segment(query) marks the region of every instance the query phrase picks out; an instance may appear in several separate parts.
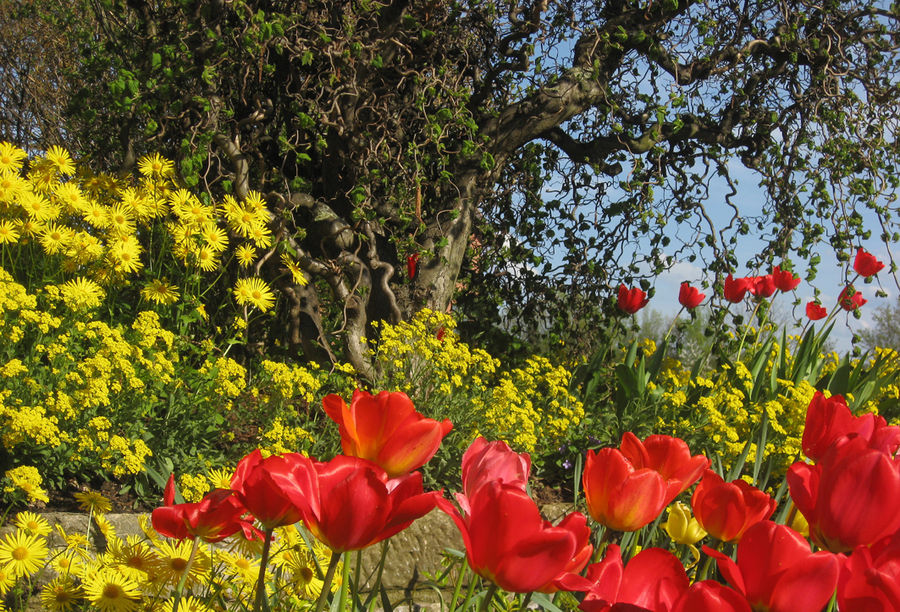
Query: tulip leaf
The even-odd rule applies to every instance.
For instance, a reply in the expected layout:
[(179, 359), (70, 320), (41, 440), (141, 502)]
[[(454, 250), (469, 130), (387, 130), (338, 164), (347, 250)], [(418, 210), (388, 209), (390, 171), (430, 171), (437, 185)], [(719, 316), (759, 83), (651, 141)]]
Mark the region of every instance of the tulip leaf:
[(563, 612), (560, 608), (556, 606), (548, 596), (545, 593), (533, 592), (531, 600), (541, 608), (550, 612)]

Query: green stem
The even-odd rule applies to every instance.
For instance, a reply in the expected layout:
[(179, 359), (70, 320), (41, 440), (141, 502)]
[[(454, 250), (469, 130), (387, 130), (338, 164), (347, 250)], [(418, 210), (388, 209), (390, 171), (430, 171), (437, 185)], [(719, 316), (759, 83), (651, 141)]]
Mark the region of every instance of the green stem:
[(185, 586), (188, 578), (191, 567), (195, 559), (199, 545), (199, 541), (195, 538), (192, 543), (192, 546), (186, 566), (176, 588), (173, 601), (172, 612), (177, 612), (183, 592)]
[[(454, 610), (460, 594), (463, 581), (468, 569), (468, 563), (464, 558), (460, 564), (460, 568), (449, 607), (448, 610), (452, 612)], [(472, 582), (475, 580), (473, 575)]]
[(348, 592), (350, 588), (350, 565), (349, 560), (345, 554), (343, 566), (342, 581), (340, 586), (338, 612), (344, 612), (346, 609), (348, 596)]
[(666, 332), (664, 337), (663, 342), (667, 341), (675, 325), (678, 320), (680, 314), (684, 311), (685, 307), (683, 306), (676, 314), (669, 326)]
[(468, 587), (465, 598), (460, 609), (462, 610), (466, 610), (471, 599), (474, 593), (476, 585), (479, 581), (473, 575)]
[(531, 600), (533, 593), (534, 592), (528, 592), (524, 597), (519, 607), (519, 611), (526, 610)]
[(333, 552), (324, 579), (320, 595), (317, 601), (315, 612), (322, 612), (326, 603), (336, 569), (341, 557), (341, 553)]
[(491, 582), (488, 588), (487, 592), (483, 598), (479, 607), (479, 612), (487, 612), (490, 608), (491, 603), (498, 588), (498, 587), (495, 583)]
[(749, 322), (745, 325), (737, 353), (736, 361), (740, 361), (742, 351), (745, 340), (750, 328), (750, 326), (755, 318), (757, 312), (760, 306), (761, 301), (757, 301), (756, 305), (754, 309), (749, 318)]
[(256, 594), (254, 608), (254, 612), (260, 612), (263, 610), (268, 610), (268, 604), (265, 591), (265, 572), (269, 556), (274, 528), (266, 528), (263, 548), (261, 556), (260, 567), (256, 588)]
[(381, 555), (379, 561), (374, 582), (370, 590), (370, 592), (364, 604), (363, 608), (368, 608), (369, 604), (379, 591), (381, 586), (383, 571), (390, 539), (385, 539), (382, 543)]

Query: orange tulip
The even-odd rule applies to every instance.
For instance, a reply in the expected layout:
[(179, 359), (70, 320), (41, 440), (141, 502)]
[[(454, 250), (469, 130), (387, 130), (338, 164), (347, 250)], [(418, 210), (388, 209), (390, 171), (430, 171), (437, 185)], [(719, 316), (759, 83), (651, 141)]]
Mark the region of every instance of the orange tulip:
[(643, 442), (627, 431), (622, 440), (621, 449), (605, 448), (595, 453), (588, 450), (582, 481), (589, 513), (595, 520), (612, 529), (622, 531), (634, 531), (653, 521), (671, 501), (698, 479), (702, 470), (708, 466), (709, 460), (700, 455), (692, 457), (686, 444), (680, 439), (658, 435), (649, 437)]
[(380, 466), (393, 478), (408, 473), (424, 465), (437, 451), (443, 438), (452, 428), (452, 423), (447, 419), (441, 422), (425, 417), (416, 411), (412, 402), (405, 393), (384, 391), (374, 396), (364, 391), (356, 390), (349, 406), (338, 396), (333, 394), (324, 397), (323, 406), (327, 415), (339, 425), (342, 448), (345, 455), (367, 459)]

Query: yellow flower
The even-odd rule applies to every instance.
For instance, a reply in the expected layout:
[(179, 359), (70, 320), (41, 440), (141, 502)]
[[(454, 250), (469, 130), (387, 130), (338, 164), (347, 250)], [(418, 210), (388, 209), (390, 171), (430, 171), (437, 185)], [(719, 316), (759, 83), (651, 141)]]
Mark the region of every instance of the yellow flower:
[(94, 308), (100, 305), (105, 296), (105, 291), (94, 281), (81, 277), (69, 281), (60, 287), (60, 291), (64, 302), (71, 310), (75, 311)]
[(147, 283), (141, 291), (141, 295), (146, 299), (160, 305), (168, 305), (176, 303), (179, 297), (178, 287), (168, 283), (167, 279), (153, 279)]
[(234, 294), (237, 301), (240, 305), (248, 305), (257, 307), (263, 312), (267, 311), (274, 305), (275, 299), (274, 294), (265, 282), (261, 279), (257, 277), (238, 280), (234, 288)]
[[(16, 579), (9, 568), (0, 566), (0, 595), (6, 594), (12, 586), (16, 583)], [(4, 610), (4, 608), (0, 608), (0, 610)]]
[(240, 245), (235, 251), (235, 256), (242, 267), (248, 267), (253, 264), (256, 258), (256, 250), (254, 247), (247, 245)]
[(19, 234), (14, 223), (7, 220), (2, 220), (0, 223), (0, 244), (14, 243), (19, 239)]
[(138, 171), (143, 175), (149, 178), (163, 178), (172, 175), (174, 170), (174, 164), (156, 153), (142, 157), (138, 162)]
[(25, 152), (21, 149), (8, 142), (0, 142), (0, 171), (7, 171), (18, 172), (27, 156)]
[(16, 489), (23, 491), (31, 500), (47, 502), (49, 499), (45, 491), (41, 487), (42, 483), (42, 479), (36, 467), (27, 465), (14, 468), (5, 472), (5, 476), (11, 481), (13, 487), (4, 487), (4, 492), (12, 492)]
[(61, 147), (55, 145), (50, 148), (45, 155), (45, 159), (61, 174), (67, 175), (75, 172), (75, 166), (69, 153)]
[(11, 573), (15, 578), (33, 575), (43, 566), (43, 562), (47, 554), (47, 549), (45, 539), (37, 535), (30, 535), (21, 529), (7, 535), (0, 544), (0, 566)]
[(79, 508), (86, 512), (91, 512), (97, 514), (104, 514), (110, 511), (112, 507), (110, 501), (97, 491), (88, 490), (83, 492), (78, 492), (74, 494), (74, 498), (79, 502)]
[(104, 567), (87, 574), (83, 585), (85, 596), (97, 610), (112, 612), (128, 612), (138, 609), (141, 594), (137, 582), (111, 568)]
[(41, 602), (44, 609), (56, 612), (65, 612), (76, 609), (79, 600), (83, 597), (83, 593), (81, 589), (76, 583), (72, 576), (67, 575), (58, 577), (47, 583), (42, 590), (41, 595)]
[(139, 259), (141, 250), (139, 243), (135, 240), (116, 240), (110, 250), (109, 255), (116, 270), (128, 274), (138, 271), (143, 265)]
[(677, 502), (669, 507), (667, 521), (661, 525), (673, 540), (679, 544), (692, 545), (707, 535), (697, 521), (691, 514), (690, 508), (685, 504), (681, 502)]
[(17, 514), (15, 520), (15, 525), (26, 532), (31, 535), (44, 536), (50, 534), (52, 530), (48, 521), (41, 516), (29, 511), (24, 511)]
[(296, 262), (294, 262), (285, 252), (281, 256), (281, 260), (290, 272), (295, 283), (301, 286), (306, 286), (309, 282), (305, 275)]
[(226, 232), (212, 223), (207, 223), (202, 226), (200, 234), (206, 245), (216, 253), (224, 252), (228, 246), (228, 238)]
[(70, 239), (71, 230), (63, 226), (60, 226), (54, 223), (48, 223), (43, 230), (41, 234), (40, 241), (46, 253), (50, 255), (56, 254), (66, 247)]

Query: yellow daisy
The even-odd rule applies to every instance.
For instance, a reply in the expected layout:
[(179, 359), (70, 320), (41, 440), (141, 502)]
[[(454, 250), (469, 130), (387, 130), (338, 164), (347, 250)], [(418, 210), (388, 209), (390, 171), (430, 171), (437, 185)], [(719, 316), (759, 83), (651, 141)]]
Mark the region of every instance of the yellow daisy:
[(84, 511), (96, 514), (104, 514), (108, 512), (112, 509), (111, 503), (107, 498), (97, 491), (90, 490), (82, 492), (78, 492), (74, 494), (74, 498), (79, 502), (79, 508)]
[(11, 570), (8, 568), (0, 566), (0, 596), (5, 595), (15, 583), (16, 579)]
[(248, 305), (253, 306), (264, 312), (270, 309), (275, 304), (275, 295), (264, 281), (257, 277), (252, 277), (238, 280), (233, 291), (237, 302), (241, 305)]
[(92, 603), (95, 608), (102, 611), (117, 612), (127, 612), (138, 609), (141, 593), (136, 582), (111, 568), (100, 568), (96, 571), (86, 575), (83, 586), (86, 598)]
[(102, 229), (109, 227), (110, 221), (111, 211), (103, 205), (96, 202), (90, 201), (86, 207), (82, 212), (83, 219), (97, 229)]
[(109, 227), (119, 234), (124, 235), (132, 234), (135, 230), (135, 226), (132, 214), (132, 209), (123, 203), (117, 203), (109, 211), (108, 222), (107, 227)]
[(183, 612), (211, 612), (212, 608), (208, 607), (204, 602), (192, 596), (188, 596), (180, 600), (179, 605), (179, 610)]
[(74, 578), (70, 576), (60, 576), (47, 583), (43, 588), (41, 594), (41, 601), (43, 609), (58, 612), (65, 612), (76, 609), (83, 596), (82, 590), (75, 582)]
[(76, 551), (66, 550), (56, 554), (50, 561), (49, 565), (56, 573), (62, 576), (70, 575), (78, 575), (82, 567), (82, 561), (81, 556)]
[(40, 241), (46, 253), (50, 255), (56, 254), (65, 248), (70, 240), (72, 231), (64, 226), (57, 225), (56, 223), (48, 223), (41, 234)]
[(287, 253), (283, 253), (281, 256), (282, 263), (287, 267), (290, 272), (295, 283), (301, 286), (306, 286), (309, 282), (297, 263), (293, 261)]
[(212, 469), (207, 474), (207, 479), (212, 487), (212, 488), (231, 489), (231, 480), (232, 474), (224, 469)]
[(162, 580), (170, 584), (177, 584), (187, 571), (186, 585), (191, 585), (206, 575), (210, 565), (209, 555), (199, 550), (189, 568), (188, 562), (193, 544), (192, 540), (187, 539), (182, 541), (166, 541), (159, 543), (157, 547), (158, 561), (157, 569), (160, 573)]
[(205, 271), (215, 271), (219, 265), (219, 262), (213, 249), (207, 246), (202, 246), (196, 250), (195, 255), (196, 260), (200, 268)]
[(47, 548), (45, 538), (37, 535), (31, 535), (22, 530), (18, 530), (8, 534), (0, 543), (0, 566), (11, 572), (14, 577), (30, 576), (40, 569), (47, 554)]
[(109, 254), (115, 269), (120, 272), (127, 274), (135, 272), (141, 269), (143, 265), (140, 260), (140, 246), (136, 240), (116, 240), (112, 246)]
[(141, 573), (148, 574), (158, 565), (158, 559), (152, 548), (138, 536), (133, 535), (124, 541), (118, 538), (110, 540), (109, 550), (112, 557), (123, 571), (135, 573), (133, 577), (137, 578)]
[(28, 191), (20, 194), (19, 199), (19, 204), (25, 211), (29, 217), (37, 221), (44, 222), (50, 221), (55, 219), (59, 216), (59, 212), (58, 208), (40, 194)]
[(251, 229), (249, 236), (256, 246), (260, 248), (268, 248), (273, 243), (271, 232), (267, 226), (256, 224)]
[(0, 171), (0, 203), (12, 203), (22, 193), (28, 190), (27, 183), (16, 174), (9, 171)]
[(235, 251), (235, 256), (241, 267), (248, 267), (253, 264), (256, 259), (257, 253), (254, 247), (247, 245), (240, 245)]
[(105, 292), (97, 283), (89, 279), (83, 277), (79, 277), (69, 281), (61, 286), (60, 290), (63, 300), (67, 307), (74, 311), (86, 310), (99, 306), (105, 297)]
[(53, 145), (47, 152), (44, 157), (54, 168), (57, 172), (64, 175), (68, 175), (75, 172), (75, 167), (70, 155), (66, 150), (59, 146)]
[(16, 224), (8, 220), (2, 220), (0, 223), (0, 244), (14, 243), (18, 240), (19, 236), (16, 226)]
[(14, 524), (19, 528), (31, 535), (46, 536), (52, 532), (52, 528), (47, 520), (41, 516), (33, 512), (27, 511), (17, 513)]
[(88, 204), (88, 200), (84, 196), (78, 186), (72, 182), (67, 182), (57, 186), (55, 193), (56, 197), (63, 203), (67, 210), (74, 211), (82, 210)]
[(225, 251), (228, 246), (228, 237), (224, 230), (218, 227), (213, 223), (208, 223), (203, 225), (200, 233), (207, 246), (209, 246), (214, 252), (219, 253)]
[(169, 283), (167, 279), (153, 279), (143, 287), (140, 294), (147, 300), (160, 305), (168, 305), (176, 303), (179, 298), (178, 287)]
[(22, 166), (27, 154), (21, 149), (8, 142), (0, 142), (0, 171), (9, 171), (18, 172)]
[(138, 171), (143, 175), (149, 178), (158, 178), (167, 177), (173, 174), (174, 168), (174, 163), (164, 158), (157, 153), (151, 155), (143, 156), (138, 162)]

